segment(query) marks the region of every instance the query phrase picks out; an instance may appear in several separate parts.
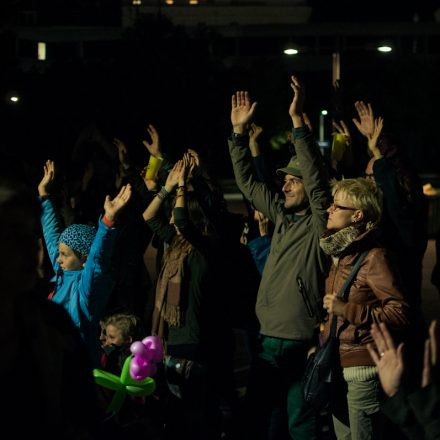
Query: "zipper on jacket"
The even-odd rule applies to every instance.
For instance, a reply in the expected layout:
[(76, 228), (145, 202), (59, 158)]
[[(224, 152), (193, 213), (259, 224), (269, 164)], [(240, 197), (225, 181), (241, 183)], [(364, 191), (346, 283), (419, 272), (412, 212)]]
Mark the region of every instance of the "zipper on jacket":
[(307, 292), (306, 292), (304, 284), (301, 278), (299, 277), (297, 277), (297, 281), (299, 290), (301, 294), (306, 307), (310, 318), (314, 317), (314, 314), (309, 301), (307, 297)]

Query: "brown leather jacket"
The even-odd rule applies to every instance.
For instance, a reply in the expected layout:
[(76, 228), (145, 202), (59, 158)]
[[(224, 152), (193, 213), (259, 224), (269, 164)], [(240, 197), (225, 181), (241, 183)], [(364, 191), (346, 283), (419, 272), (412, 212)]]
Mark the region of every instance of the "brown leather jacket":
[[(340, 258), (337, 264), (333, 264), (326, 282), (326, 293), (338, 293), (352, 269), (358, 257), (366, 250), (370, 249), (346, 295), (346, 303), (344, 307), (344, 316), (338, 316), (337, 334), (340, 342), (340, 358), (342, 367), (363, 366), (375, 365), (366, 348), (367, 343), (373, 342), (370, 332), (371, 323), (384, 322), (392, 333), (405, 331), (409, 323), (409, 309), (402, 290), (399, 285), (395, 270), (388, 258), (386, 250), (376, 246), (372, 231), (368, 231), (357, 238), (346, 250)], [(324, 338), (327, 339), (329, 334), (332, 315), (330, 314), (324, 328)]]

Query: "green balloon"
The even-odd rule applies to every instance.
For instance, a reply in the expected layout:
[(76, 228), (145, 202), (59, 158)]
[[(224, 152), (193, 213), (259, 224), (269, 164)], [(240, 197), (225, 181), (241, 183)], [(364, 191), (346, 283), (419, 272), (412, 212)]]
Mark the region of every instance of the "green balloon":
[(149, 396), (155, 391), (156, 385), (153, 378), (149, 377), (139, 381), (132, 379), (129, 372), (130, 362), (134, 355), (130, 355), (125, 361), (121, 373), (120, 377), (106, 371), (98, 369), (93, 369), (93, 375), (97, 384), (105, 388), (110, 389), (115, 391), (112, 399), (106, 410), (106, 413), (116, 412), (119, 411), (122, 406), (127, 394), (139, 397)]

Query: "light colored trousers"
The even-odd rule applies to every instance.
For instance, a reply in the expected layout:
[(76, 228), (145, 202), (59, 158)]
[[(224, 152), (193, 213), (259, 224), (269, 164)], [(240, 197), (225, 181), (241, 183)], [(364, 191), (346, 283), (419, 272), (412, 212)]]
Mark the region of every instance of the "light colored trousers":
[(360, 381), (347, 381), (348, 391), (346, 396), (348, 407), (348, 417), (343, 417), (337, 418), (333, 413), (333, 421), (336, 436), (338, 440), (373, 440), (382, 439), (382, 435), (384, 419), (380, 411), (379, 403), (380, 391), (381, 390), (379, 380), (376, 378), (370, 380)]

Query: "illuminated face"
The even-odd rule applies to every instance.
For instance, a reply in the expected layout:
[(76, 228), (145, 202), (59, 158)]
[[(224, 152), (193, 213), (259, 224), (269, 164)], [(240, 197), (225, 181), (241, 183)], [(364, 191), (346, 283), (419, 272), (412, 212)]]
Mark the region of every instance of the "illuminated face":
[(104, 343), (103, 344), (104, 346), (115, 345), (120, 346), (127, 342), (132, 342), (131, 341), (131, 337), (129, 341), (126, 341), (122, 333), (122, 331), (112, 324), (108, 324), (106, 327), (105, 331), (106, 335), (106, 339)]
[(339, 191), (335, 193), (333, 202), (327, 210), (328, 214), (327, 229), (338, 231), (348, 226), (354, 222), (360, 215), (361, 211), (353, 207), (348, 197), (345, 193)]
[(295, 210), (295, 208), (303, 207), (305, 202), (307, 202), (308, 199), (302, 179), (292, 175), (286, 174), (284, 178), (284, 184), (282, 188), (285, 198), (284, 207), (287, 209), (291, 209)]
[(61, 269), (64, 271), (72, 271), (81, 270), (84, 266), (87, 256), (78, 257), (70, 247), (63, 243), (59, 243), (58, 247), (59, 251), (59, 255), (57, 261), (60, 265)]

